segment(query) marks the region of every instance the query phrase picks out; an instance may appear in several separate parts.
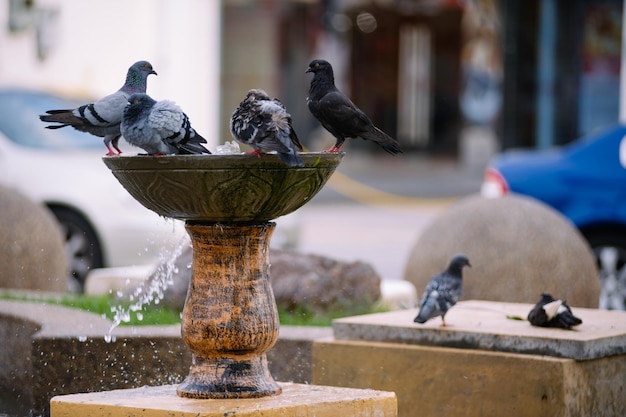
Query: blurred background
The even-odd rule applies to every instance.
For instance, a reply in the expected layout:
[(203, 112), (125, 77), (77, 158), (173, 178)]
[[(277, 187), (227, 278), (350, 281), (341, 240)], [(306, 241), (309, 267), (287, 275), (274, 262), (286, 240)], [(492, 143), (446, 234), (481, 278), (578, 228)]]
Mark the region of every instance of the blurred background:
[[(299, 135), (313, 148), (318, 123), (309, 115), (305, 102), (310, 77), (303, 73), (312, 58), (325, 58), (334, 65), (337, 83), (383, 130), (398, 138), (407, 152), (469, 157), (464, 141), (473, 141), (464, 128), (479, 125), (494, 131), (484, 146), (489, 150), (517, 147), (543, 147), (566, 143), (598, 127), (617, 121), (619, 110), (622, 16), (622, 0), (397, 0), (304, 0), (282, 1), (225, 0), (219, 1), (117, 0), (84, 2), (77, 0), (1, 0), (0, 5), (0, 84), (46, 90), (66, 95), (99, 97), (119, 89), (128, 66), (139, 59), (149, 60), (160, 75), (149, 80), (148, 92), (158, 99), (172, 99), (181, 105), (201, 131), (214, 141), (210, 147), (230, 137), (227, 126), (229, 116), (249, 88), (260, 87), (280, 98), (291, 112)], [(349, 147), (379, 153), (369, 144), (358, 140)]]
[[(229, 116), (250, 88), (262, 88), (283, 101), (293, 118), (295, 128), (304, 145), (315, 152), (327, 148), (334, 142), (305, 108), (310, 76), (304, 72), (310, 60), (323, 57), (334, 65), (336, 83), (383, 130), (400, 141), (405, 154), (393, 158), (371, 143), (350, 139), (345, 146), (346, 158), (328, 187), (291, 219), (279, 219), (278, 241), (283, 245), (345, 258), (363, 257), (375, 264), (384, 278), (401, 278), (410, 246), (426, 223), (456, 198), (479, 192), (485, 170), (494, 156), (510, 148), (547, 149), (567, 144), (620, 120), (623, 0), (212, 0), (117, 0), (97, 1), (65, 0), (0, 0), (0, 88), (43, 92), (69, 99), (94, 99), (116, 91), (123, 83), (127, 68), (137, 60), (149, 60), (159, 75), (148, 79), (148, 93), (156, 99), (170, 99), (181, 105), (197, 130), (209, 140), (209, 150), (231, 138), (228, 129)], [(0, 143), (0, 174), (8, 184), (19, 185), (24, 174), (17, 175)], [(128, 258), (112, 261), (111, 251), (103, 247), (100, 260), (88, 268), (139, 263)], [(84, 135), (101, 155), (91, 156), (94, 169), (110, 176), (98, 158), (106, 152), (99, 139)], [(385, 225), (376, 237), (353, 232), (383, 221)], [(19, 165), (31, 171), (40, 166), (27, 151)], [(36, 108), (29, 117), (30, 123), (43, 130), (35, 115), (49, 108)], [(141, 246), (124, 252), (134, 254), (143, 253)]]

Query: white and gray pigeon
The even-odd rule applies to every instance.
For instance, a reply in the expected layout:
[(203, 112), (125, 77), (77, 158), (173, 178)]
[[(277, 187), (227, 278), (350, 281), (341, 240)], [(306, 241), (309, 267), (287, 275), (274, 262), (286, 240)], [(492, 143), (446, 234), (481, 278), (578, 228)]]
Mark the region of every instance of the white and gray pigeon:
[(549, 293), (542, 293), (539, 301), (528, 314), (528, 319), (531, 325), (543, 327), (553, 327), (567, 329), (582, 323), (582, 320), (574, 315), (565, 301), (556, 299)]
[(40, 120), (47, 122), (55, 122), (60, 124), (45, 126), (50, 129), (55, 129), (70, 126), (80, 131), (104, 138), (104, 143), (108, 151), (107, 155), (113, 155), (122, 153), (118, 146), (118, 142), (121, 135), (121, 124), (123, 112), (128, 102), (128, 98), (135, 93), (146, 93), (147, 79), (150, 74), (157, 74), (150, 63), (146, 61), (137, 61), (128, 70), (125, 83), (118, 91), (103, 98), (93, 103), (86, 104), (75, 109), (48, 110), (46, 115), (40, 115)]
[(202, 144), (208, 142), (192, 128), (188, 117), (177, 104), (168, 100), (156, 101), (146, 94), (137, 92), (129, 97), (127, 106), (124, 110), (121, 126), (121, 133), (129, 144), (143, 149), (150, 155), (181, 154), (211, 154)]
[(302, 159), (297, 152), (303, 148), (292, 125), (292, 120), (284, 105), (277, 98), (271, 99), (265, 91), (260, 89), (250, 89), (246, 96), (233, 113), (230, 122), (230, 132), (237, 141), (252, 146), (255, 154), (265, 153), (276, 151), (279, 158), (286, 164), (290, 166), (304, 166)]
[(465, 266), (471, 267), (470, 261), (466, 255), (462, 254), (457, 254), (451, 260), (446, 270), (432, 277), (428, 283), (420, 302), (419, 312), (413, 322), (424, 323), (428, 320), (435, 317), (441, 316), (442, 322), (442, 326), (446, 326), (445, 317), (447, 311), (457, 303), (461, 296), (463, 287), (462, 271)]

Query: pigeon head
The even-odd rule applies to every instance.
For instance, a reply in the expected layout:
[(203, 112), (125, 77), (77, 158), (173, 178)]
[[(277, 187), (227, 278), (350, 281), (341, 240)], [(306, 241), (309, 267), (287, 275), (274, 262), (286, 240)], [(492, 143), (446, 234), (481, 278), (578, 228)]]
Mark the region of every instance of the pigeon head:
[(151, 107), (157, 102), (145, 93), (136, 93), (131, 95), (128, 99), (128, 108), (136, 108), (141, 109)]
[(449, 266), (448, 265), (448, 270), (452, 272), (453, 271), (460, 273), (465, 266), (471, 267), (471, 265), (468, 257), (464, 254), (456, 254), (451, 260)]
[(147, 85), (147, 79), (150, 74), (158, 75), (150, 63), (146, 61), (138, 61), (131, 66), (128, 70), (125, 83), (121, 90), (130, 93), (145, 93)]
[(325, 73), (333, 77), (333, 71), (332, 67), (330, 63), (324, 60), (317, 59), (312, 61), (311, 61), (306, 71), (305, 72), (307, 73), (311, 72), (315, 74), (320, 73)]
[(246, 96), (246, 100), (252, 101), (253, 100), (270, 100), (269, 96), (264, 90), (260, 89), (252, 89), (247, 92)]

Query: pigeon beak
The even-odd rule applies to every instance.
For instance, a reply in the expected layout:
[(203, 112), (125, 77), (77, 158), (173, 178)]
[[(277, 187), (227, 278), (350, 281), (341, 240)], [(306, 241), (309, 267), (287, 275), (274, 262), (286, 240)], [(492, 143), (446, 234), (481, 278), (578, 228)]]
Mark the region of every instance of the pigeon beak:
[(158, 75), (156, 71), (152, 70), (149, 74), (151, 74)]
[(306, 73), (312, 72), (312, 68), (310, 67), (308, 67), (305, 72)]

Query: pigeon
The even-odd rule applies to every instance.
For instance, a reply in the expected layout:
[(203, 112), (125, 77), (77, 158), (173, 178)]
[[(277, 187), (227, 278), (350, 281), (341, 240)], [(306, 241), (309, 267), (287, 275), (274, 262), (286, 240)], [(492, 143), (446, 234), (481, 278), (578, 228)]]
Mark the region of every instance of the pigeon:
[(413, 322), (420, 323), (424, 323), (428, 320), (435, 317), (441, 316), (442, 322), (442, 326), (446, 327), (445, 316), (448, 310), (457, 303), (462, 293), (462, 271), (465, 266), (471, 267), (468, 257), (463, 254), (457, 254), (451, 260), (446, 270), (432, 277), (428, 283), (420, 302), (419, 313)]
[(260, 89), (251, 89), (247, 93), (245, 98), (233, 112), (230, 122), (230, 130), (233, 137), (238, 141), (254, 148), (253, 153), (258, 154), (276, 151), (279, 159), (289, 166), (303, 166), (304, 162), (297, 152), (302, 150), (302, 146), (292, 125), (292, 120), (284, 105), (276, 98), (271, 99), (265, 91)]
[(548, 293), (542, 293), (539, 301), (528, 314), (528, 319), (531, 325), (543, 327), (554, 327), (558, 328), (569, 329), (582, 323), (581, 319), (574, 316), (570, 308), (564, 300), (558, 300)]
[(360, 137), (365, 140), (374, 141), (390, 154), (397, 154), (402, 152), (397, 141), (373, 125), (369, 117), (354, 104), (347, 96), (337, 89), (334, 83), (334, 74), (331, 64), (324, 60), (317, 59), (312, 61), (306, 71), (314, 74), (310, 84), (307, 106), (312, 114), (322, 125), (328, 131), (336, 138), (336, 144), (326, 152), (339, 152), (346, 138)]
[(53, 110), (48, 110), (46, 115), (40, 115), (40, 120), (46, 122), (55, 122), (60, 124), (45, 126), (50, 129), (55, 129), (70, 126), (80, 131), (90, 133), (96, 136), (104, 138), (104, 143), (108, 151), (107, 156), (123, 153), (118, 146), (118, 142), (121, 135), (120, 128), (123, 112), (128, 102), (128, 98), (135, 93), (146, 93), (147, 79), (150, 74), (158, 75), (150, 63), (146, 61), (137, 61), (128, 70), (125, 83), (118, 91), (103, 98), (93, 103), (86, 104), (75, 109)]
[(128, 98), (128, 105), (124, 110), (121, 125), (121, 133), (129, 144), (142, 148), (150, 155), (181, 154), (211, 154), (202, 144), (208, 142), (197, 133), (191, 126), (187, 115), (173, 102), (168, 100), (156, 101), (144, 93), (135, 93)]

